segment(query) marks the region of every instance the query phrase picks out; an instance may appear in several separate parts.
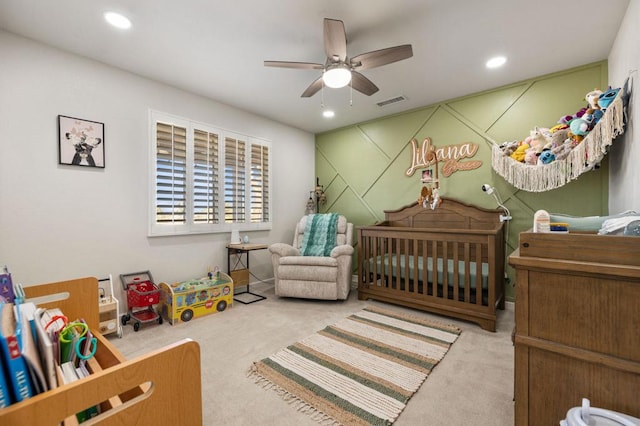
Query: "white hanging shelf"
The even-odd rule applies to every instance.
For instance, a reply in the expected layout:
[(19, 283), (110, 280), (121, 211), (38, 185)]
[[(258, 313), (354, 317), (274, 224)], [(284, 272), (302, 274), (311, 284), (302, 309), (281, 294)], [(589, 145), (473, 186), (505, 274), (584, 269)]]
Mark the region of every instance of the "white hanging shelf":
[(530, 165), (519, 162), (509, 156), (505, 156), (498, 144), (493, 143), (492, 152), (492, 168), (508, 182), (518, 189), (530, 192), (542, 192), (558, 188), (576, 179), (583, 173), (591, 170), (603, 159), (614, 139), (624, 132), (624, 111), (625, 85), (606, 110), (603, 116), (580, 144), (575, 147), (565, 159), (557, 160), (545, 165)]

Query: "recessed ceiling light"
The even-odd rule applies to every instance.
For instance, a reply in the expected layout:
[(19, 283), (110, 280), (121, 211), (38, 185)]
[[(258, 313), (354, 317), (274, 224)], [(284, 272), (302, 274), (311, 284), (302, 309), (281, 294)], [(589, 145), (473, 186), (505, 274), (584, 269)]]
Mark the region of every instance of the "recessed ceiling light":
[(118, 13), (114, 12), (106, 12), (104, 15), (106, 21), (110, 24), (118, 28), (123, 29), (127, 29), (131, 27), (131, 21), (126, 17)]
[(501, 66), (505, 64), (507, 59), (503, 56), (499, 56), (492, 58), (486, 62), (486, 67), (489, 68), (496, 68)]
[(326, 118), (331, 118), (335, 116), (335, 115), (334, 111), (330, 110), (324, 110), (323, 112), (323, 116)]

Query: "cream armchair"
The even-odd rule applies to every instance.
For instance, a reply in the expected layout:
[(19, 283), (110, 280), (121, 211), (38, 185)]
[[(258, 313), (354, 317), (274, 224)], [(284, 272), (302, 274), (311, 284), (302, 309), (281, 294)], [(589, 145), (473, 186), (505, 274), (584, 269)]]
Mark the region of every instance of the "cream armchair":
[(333, 300), (343, 300), (347, 298), (351, 289), (353, 242), (353, 224), (347, 222), (346, 217), (339, 215), (337, 225), (336, 246), (332, 249), (329, 256), (301, 256), (301, 249), (306, 227), (311, 221), (309, 216), (305, 216), (297, 223), (292, 245), (281, 243), (272, 244), (268, 249), (271, 253), (275, 282), (275, 294), (282, 297), (290, 297)]

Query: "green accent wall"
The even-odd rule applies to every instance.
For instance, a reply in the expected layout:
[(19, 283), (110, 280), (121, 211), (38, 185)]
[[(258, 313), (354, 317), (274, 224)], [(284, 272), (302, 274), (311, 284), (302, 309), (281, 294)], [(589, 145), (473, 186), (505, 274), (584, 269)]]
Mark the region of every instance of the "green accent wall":
[[(422, 186), (418, 171), (411, 178), (404, 174), (411, 164), (411, 141), (414, 137), (421, 143), (428, 136), (436, 148), (472, 141), (480, 146), (473, 160), (483, 161), (482, 167), (469, 171), (458, 171), (445, 178), (440, 170), (440, 195), (487, 208), (497, 208), (494, 198), (481, 191), (481, 184), (487, 183), (495, 187), (513, 216), (508, 229), (507, 254), (517, 249), (519, 233), (532, 227), (533, 215), (539, 208), (551, 212), (586, 216), (607, 214), (608, 162), (606, 157), (599, 169), (586, 173), (563, 187), (543, 193), (531, 193), (516, 189), (493, 171), (491, 164), (491, 148), (493, 143), (524, 139), (535, 126), (552, 128), (561, 116), (574, 113), (586, 105), (584, 95), (595, 88), (604, 90), (607, 86), (607, 62), (603, 61), (535, 78), (492, 90), (474, 94), (398, 114), (316, 135), (316, 151), (315, 164), (316, 174), (326, 189), (327, 203), (322, 210), (342, 213), (356, 226), (369, 225), (384, 219), (384, 210), (396, 209), (416, 201)], [(510, 284), (506, 285), (507, 300), (514, 300), (514, 271), (509, 267)]]

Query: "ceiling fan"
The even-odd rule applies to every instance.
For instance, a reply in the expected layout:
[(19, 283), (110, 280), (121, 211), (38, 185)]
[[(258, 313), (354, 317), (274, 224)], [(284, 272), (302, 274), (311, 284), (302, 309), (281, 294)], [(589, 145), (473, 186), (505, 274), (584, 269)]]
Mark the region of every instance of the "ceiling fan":
[(321, 89), (324, 85), (334, 88), (344, 87), (350, 83), (352, 88), (368, 96), (376, 93), (379, 89), (375, 84), (358, 71), (377, 67), (413, 57), (412, 47), (410, 44), (402, 45), (364, 53), (351, 58), (347, 57), (346, 46), (347, 42), (344, 21), (324, 18), (324, 47), (327, 58), (325, 64), (302, 62), (270, 61), (264, 61), (264, 66), (300, 69), (314, 69), (323, 70), (323, 74), (313, 82), (303, 93), (300, 97), (311, 97)]

